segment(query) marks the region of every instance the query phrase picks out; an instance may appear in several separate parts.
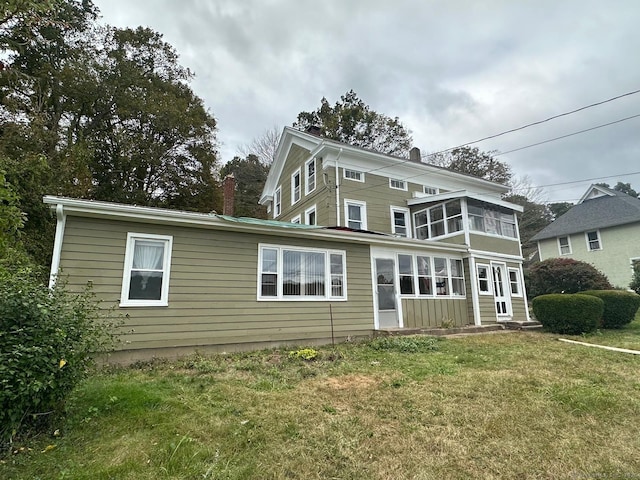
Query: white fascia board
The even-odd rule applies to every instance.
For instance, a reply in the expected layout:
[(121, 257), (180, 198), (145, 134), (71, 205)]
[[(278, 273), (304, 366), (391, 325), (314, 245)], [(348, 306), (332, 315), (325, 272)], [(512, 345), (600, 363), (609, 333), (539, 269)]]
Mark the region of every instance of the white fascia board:
[(587, 199), (589, 198), (593, 190), (597, 190), (599, 192), (604, 196), (604, 195), (609, 196), (614, 196), (616, 195), (612, 193), (606, 188), (598, 185), (592, 184), (583, 195), (577, 203), (576, 205), (581, 204)]
[(412, 206), (460, 198), (469, 198), (503, 207), (519, 212), (523, 212), (523, 207), (519, 205), (504, 201), (504, 200), (483, 194), (475, 193), (471, 193), (465, 190), (460, 190), (452, 192), (448, 192), (440, 194), (414, 198), (407, 201), (408, 206)]
[(270, 167), (268, 175), (259, 203), (263, 205), (272, 200), (274, 192), (278, 185), (289, 151), (294, 143), (312, 152), (322, 143), (322, 139), (312, 135), (297, 130), (290, 127), (285, 127), (282, 133), (275, 156), (273, 163)]
[(439, 242), (400, 238), (389, 235), (381, 235), (321, 228), (300, 229), (274, 225), (263, 225), (229, 222), (214, 214), (206, 214), (182, 211), (87, 200), (81, 200), (62, 197), (45, 196), (43, 202), (57, 209), (61, 206), (65, 215), (85, 217), (117, 219), (122, 221), (153, 224), (168, 225), (263, 234), (273, 236), (282, 236), (321, 240), (336, 242), (353, 243), (373, 245), (387, 245), (417, 249), (425, 249), (442, 251), (467, 252), (467, 247), (462, 245)]

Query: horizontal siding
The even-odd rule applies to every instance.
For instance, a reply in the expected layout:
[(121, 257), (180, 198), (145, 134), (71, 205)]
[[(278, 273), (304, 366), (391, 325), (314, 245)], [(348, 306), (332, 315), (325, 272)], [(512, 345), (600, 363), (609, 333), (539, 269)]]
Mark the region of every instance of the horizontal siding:
[(409, 328), (419, 328), (440, 327), (444, 321), (448, 321), (452, 320), (456, 326), (462, 326), (471, 323), (469, 319), (466, 299), (440, 299), (436, 298), (430, 299), (403, 298), (402, 301), (404, 325)]
[[(80, 291), (89, 281), (93, 286), (93, 290), (106, 308), (119, 303), (122, 282), (127, 232), (172, 235), (173, 240), (168, 307), (130, 307), (117, 309), (126, 322), (121, 331), (131, 332), (123, 337), (122, 349), (138, 349), (266, 342), (315, 340), (331, 337), (329, 304), (332, 308), (335, 334), (343, 336), (368, 334), (373, 328), (373, 307), (368, 246), (274, 236), (246, 234), (205, 229), (144, 224), (75, 217), (68, 217), (61, 258), (62, 274), (67, 278), (70, 288)], [(257, 267), (259, 243), (346, 250), (348, 301), (257, 301)]]
[(520, 246), (519, 241), (495, 236), (484, 235), (475, 233), (470, 233), (470, 248), (487, 252), (493, 252), (512, 255), (520, 255)]

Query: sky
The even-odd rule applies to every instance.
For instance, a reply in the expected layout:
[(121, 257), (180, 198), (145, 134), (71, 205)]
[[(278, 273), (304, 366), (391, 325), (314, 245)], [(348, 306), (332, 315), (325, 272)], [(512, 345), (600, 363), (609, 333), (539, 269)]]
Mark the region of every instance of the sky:
[[(94, 0), (106, 24), (121, 27), (147, 26), (159, 32), (179, 52), (181, 64), (196, 73), (191, 86), (217, 120), (222, 163), (231, 160), (240, 147), (271, 128), (291, 125), (301, 111), (314, 111), (324, 96), (332, 104), (352, 88), (374, 111), (400, 119), (423, 154), (445, 150), (640, 89), (640, 27), (640, 3), (635, 0), (541, 0), (449, 1), (413, 0)], [(640, 191), (640, 117), (496, 157), (510, 165), (517, 176), (528, 178), (530, 186), (540, 187), (538, 198), (545, 201), (577, 201), (592, 182), (628, 183)], [(474, 144), (480, 150), (506, 152), (640, 114), (640, 92), (518, 131)]]

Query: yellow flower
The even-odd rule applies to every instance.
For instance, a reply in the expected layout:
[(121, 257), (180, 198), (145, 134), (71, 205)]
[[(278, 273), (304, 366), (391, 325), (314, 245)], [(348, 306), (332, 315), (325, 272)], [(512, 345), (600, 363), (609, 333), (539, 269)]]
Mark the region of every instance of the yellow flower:
[(67, 363), (68, 362), (64, 359), (61, 359), (59, 363), (59, 367), (60, 369), (64, 367)]

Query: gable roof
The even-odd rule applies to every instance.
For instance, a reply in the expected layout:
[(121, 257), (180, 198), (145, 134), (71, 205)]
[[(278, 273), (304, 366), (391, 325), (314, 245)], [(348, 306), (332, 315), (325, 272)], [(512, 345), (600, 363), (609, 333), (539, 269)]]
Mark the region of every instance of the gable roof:
[(594, 230), (633, 223), (640, 222), (640, 200), (623, 193), (608, 188), (595, 185), (591, 185), (578, 204), (573, 207), (533, 237), (531, 240), (535, 241)]
[(501, 184), (470, 175), (453, 171), (446, 168), (391, 155), (333, 140), (285, 126), (259, 202), (263, 204), (272, 199), (273, 193), (276, 189), (286, 161), (289, 150), (294, 143), (310, 151), (309, 159), (317, 156), (321, 156), (323, 152), (348, 153), (356, 157), (369, 159), (383, 165), (373, 169), (380, 174), (390, 176), (378, 172), (383, 169), (403, 166), (407, 166), (427, 174), (432, 174), (449, 177), (470, 186), (483, 187), (499, 194), (506, 193), (510, 188)]

